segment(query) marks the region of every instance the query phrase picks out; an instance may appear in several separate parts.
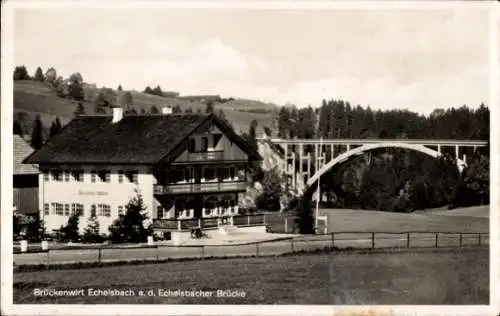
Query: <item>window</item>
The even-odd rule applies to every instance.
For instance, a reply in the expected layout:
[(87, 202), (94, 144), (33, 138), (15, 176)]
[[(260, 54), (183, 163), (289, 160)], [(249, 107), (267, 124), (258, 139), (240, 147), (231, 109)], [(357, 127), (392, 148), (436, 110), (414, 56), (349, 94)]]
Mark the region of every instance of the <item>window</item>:
[(205, 168), (204, 171), (204, 176), (206, 180), (212, 180), (217, 178), (216, 175), (216, 169), (212, 168)]
[(61, 170), (53, 170), (52, 173), (52, 178), (54, 181), (58, 181), (58, 182), (63, 180), (63, 175)]
[(45, 203), (44, 206), (44, 215), (49, 215), (50, 213), (50, 207), (49, 203)]
[(234, 179), (236, 175), (236, 172), (234, 167), (230, 167), (232, 168), (229, 168), (229, 172), (231, 180), (232, 179)]
[(68, 170), (64, 170), (63, 173), (64, 177), (64, 181), (66, 182), (70, 182), (70, 171)]
[(43, 172), (43, 176), (44, 182), (49, 182), (50, 180), (50, 172), (48, 170), (44, 170)]
[(124, 208), (121, 204), (119, 207), (118, 205), (118, 215), (124, 215)]
[(75, 170), (71, 172), (73, 180), (79, 182), (83, 182), (83, 171), (81, 170)]
[(102, 204), (98, 204), (98, 216), (106, 217), (110, 217), (111, 215), (111, 209), (110, 205)]
[(157, 206), (157, 218), (162, 219), (164, 216), (163, 207), (161, 206)]
[(138, 172), (136, 171), (128, 171), (125, 173), (127, 177), (129, 182), (138, 183)]
[(110, 182), (110, 171), (105, 170), (101, 170), (97, 172), (97, 173), (101, 182)]
[(186, 207), (185, 203), (186, 204), (184, 200), (179, 199), (175, 201), (175, 217), (177, 218), (182, 214)]
[(120, 170), (118, 173), (118, 179), (119, 183), (123, 183), (124, 172)]
[(65, 204), (65, 214), (63, 215), (68, 216), (70, 215), (70, 206), (69, 204)]
[(93, 204), (91, 206), (91, 217), (95, 217), (96, 215), (96, 206), (97, 205)]
[(61, 203), (53, 203), (51, 204), (52, 208), (52, 214), (54, 215), (58, 215), (63, 216), (64, 214), (63, 204)]
[(200, 151), (202, 152), (206, 152), (208, 149), (208, 137), (202, 137), (201, 140), (201, 147)]
[(91, 182), (94, 183), (96, 182), (96, 175), (97, 177), (96, 171), (92, 170), (91, 173)]
[(196, 152), (195, 139), (196, 138), (190, 138), (189, 140), (188, 151), (192, 153), (192, 152)]
[(72, 204), (71, 215), (79, 214), (77, 215), (79, 216), (83, 216), (84, 211), (84, 207), (83, 204), (75, 203)]

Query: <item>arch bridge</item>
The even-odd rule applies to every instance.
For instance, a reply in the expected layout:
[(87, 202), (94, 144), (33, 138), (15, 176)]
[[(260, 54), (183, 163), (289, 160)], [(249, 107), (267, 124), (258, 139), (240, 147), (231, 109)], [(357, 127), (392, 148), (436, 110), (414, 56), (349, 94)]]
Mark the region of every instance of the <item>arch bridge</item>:
[(286, 139), (261, 137), (256, 140), (261, 144), (268, 147), (279, 158), (278, 169), (292, 180), (290, 185), (302, 193), (306, 187), (311, 187), (319, 178), (333, 167), (361, 154), (380, 148), (400, 148), (420, 152), (432, 157), (437, 158), (445, 153), (452, 155), (456, 160), (460, 171), (466, 166), (467, 156), (475, 152), (477, 148), (489, 146), (487, 141), (477, 140), (463, 140), (399, 139)]

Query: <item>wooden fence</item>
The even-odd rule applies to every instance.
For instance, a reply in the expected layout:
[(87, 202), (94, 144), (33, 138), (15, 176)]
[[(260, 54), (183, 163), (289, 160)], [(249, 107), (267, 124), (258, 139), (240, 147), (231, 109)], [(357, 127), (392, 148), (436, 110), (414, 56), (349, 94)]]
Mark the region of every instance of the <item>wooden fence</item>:
[(14, 265), (58, 264), (67, 263), (96, 262), (137, 261), (155, 261), (178, 258), (231, 257), (270, 255), (276, 255), (302, 251), (312, 251), (320, 249), (347, 249), (374, 250), (431, 248), (469, 248), (482, 245), (489, 245), (489, 233), (435, 232), (335, 232), (330, 234), (289, 237), (275, 240), (236, 244), (174, 246), (166, 244), (144, 245), (91, 245), (54, 247), (44, 251), (31, 247), (28, 252), (14, 251)]

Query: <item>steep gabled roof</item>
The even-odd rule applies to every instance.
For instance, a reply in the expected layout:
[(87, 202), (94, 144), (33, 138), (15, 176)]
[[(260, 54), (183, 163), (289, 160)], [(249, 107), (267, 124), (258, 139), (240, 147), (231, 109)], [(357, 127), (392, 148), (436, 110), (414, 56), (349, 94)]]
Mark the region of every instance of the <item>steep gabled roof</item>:
[[(211, 119), (219, 120), (212, 114), (196, 114), (144, 115), (136, 115), (124, 116), (119, 122), (111, 123), (112, 116), (83, 116), (73, 119), (59, 134), (52, 138), (39, 150), (34, 153), (25, 160), (26, 163), (55, 163), (59, 164), (72, 163), (153, 164), (157, 163), (166, 157), (185, 139), (195, 132), (198, 128)], [(245, 143), (238, 135), (231, 131), (227, 134), (235, 136)], [(256, 153), (249, 152), (252, 156)]]
[(13, 175), (28, 174), (38, 174), (39, 172), (36, 166), (34, 166), (31, 164), (24, 164), (23, 160), (31, 154), (33, 153), (34, 149), (22, 138), (18, 135), (13, 135)]

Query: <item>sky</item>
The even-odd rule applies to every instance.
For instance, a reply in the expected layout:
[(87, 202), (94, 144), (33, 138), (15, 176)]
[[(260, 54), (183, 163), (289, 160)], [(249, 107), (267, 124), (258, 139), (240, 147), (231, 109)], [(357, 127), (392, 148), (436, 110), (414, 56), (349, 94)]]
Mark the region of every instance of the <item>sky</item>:
[(279, 104), (294, 104), (298, 106), (320, 105), (322, 99), (341, 99), (375, 109), (407, 109), (426, 114), (437, 108), (459, 107), (464, 104), (475, 107), (488, 100), (489, 78), (489, 23), (487, 9), (335, 9), (309, 10), (199, 9), (144, 8), (136, 9), (16, 9), (14, 17), (14, 61), (16, 65), (24, 64), (32, 75), (38, 65), (44, 69), (54, 67), (60, 76), (67, 77), (74, 72), (80, 72), (86, 82), (114, 88), (121, 84), (125, 90), (142, 90), (147, 86), (160, 85), (163, 90), (178, 91), (181, 95), (202, 94), (219, 94), (224, 97), (248, 98)]

